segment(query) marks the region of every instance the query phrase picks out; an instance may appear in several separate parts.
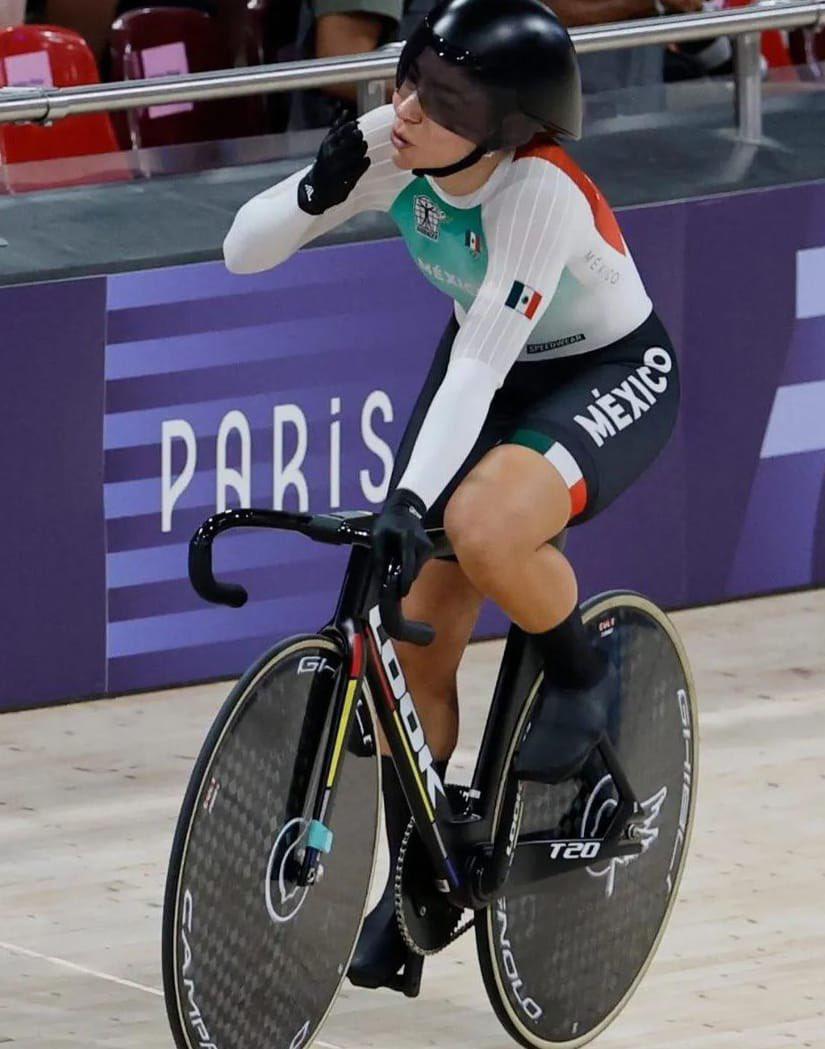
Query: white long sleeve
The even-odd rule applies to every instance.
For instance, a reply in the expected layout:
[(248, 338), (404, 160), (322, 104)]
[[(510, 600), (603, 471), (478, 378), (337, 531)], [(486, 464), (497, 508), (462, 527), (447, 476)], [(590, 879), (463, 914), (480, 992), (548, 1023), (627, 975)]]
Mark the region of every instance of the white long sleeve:
[(385, 106), (366, 114), (358, 121), (367, 143), (370, 165), (346, 201), (317, 216), (308, 214), (298, 207), (297, 198), (298, 183), (308, 171), (308, 166), (254, 197), (240, 208), (224, 241), (223, 249), (226, 266), (231, 272), (241, 274), (257, 272), (275, 267), (311, 241), (342, 224), (359, 212), (373, 209), (388, 210), (397, 194), (413, 176), (397, 168), (392, 159), (393, 151), (389, 130), (394, 118), (391, 106)]

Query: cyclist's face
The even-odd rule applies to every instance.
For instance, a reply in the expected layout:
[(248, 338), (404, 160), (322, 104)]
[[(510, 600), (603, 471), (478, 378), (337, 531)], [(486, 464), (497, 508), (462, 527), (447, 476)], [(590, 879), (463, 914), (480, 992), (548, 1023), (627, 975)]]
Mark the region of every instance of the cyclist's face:
[(415, 168), (441, 168), (455, 163), (470, 153), (475, 147), (475, 143), (451, 131), (428, 117), (421, 105), (416, 90), (406, 82), (394, 92), (393, 98), (396, 120), (392, 130), (392, 141), (395, 148), (394, 161), (397, 167), (407, 170)]
[(469, 109), (478, 113), (478, 99), (469, 79), (451, 69), (425, 51), (412, 65), (393, 93), (393, 101), (396, 117), (392, 138), (396, 151), (394, 159), (397, 166), (405, 169), (446, 167), (464, 158), (475, 148), (477, 140), (466, 136), (473, 130), (472, 123), (465, 118)]

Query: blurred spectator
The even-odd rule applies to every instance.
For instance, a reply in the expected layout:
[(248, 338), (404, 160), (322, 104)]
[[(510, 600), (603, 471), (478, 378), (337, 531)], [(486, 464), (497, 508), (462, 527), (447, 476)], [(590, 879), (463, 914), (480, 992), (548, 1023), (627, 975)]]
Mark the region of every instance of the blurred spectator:
[(0, 27), (7, 27), (21, 24), (25, 21), (26, 7), (26, 0), (0, 0)]
[[(304, 0), (299, 18), (297, 58), (327, 58), (372, 51), (397, 38), (404, 5), (403, 0)], [(356, 113), (357, 85), (345, 85), (332, 85), (322, 90), (313, 89), (295, 93), (290, 116), (290, 126), (292, 130), (328, 126), (342, 108)]]
[[(580, 56), (583, 90), (587, 94), (624, 88), (662, 83), (664, 72), (664, 48), (659, 45), (590, 54)], [(549, 5), (569, 29), (576, 26), (592, 25), (671, 14), (691, 13), (702, 10), (702, 0), (551, 0)]]
[[(662, 84), (666, 49), (660, 45), (603, 52), (580, 56), (584, 93), (589, 94), (629, 87)], [(569, 28), (671, 14), (694, 12), (702, 9), (702, 0), (543, 0)], [(434, 0), (407, 0), (402, 25), (402, 38), (406, 38), (418, 22), (433, 5)]]
[[(730, 38), (723, 36), (715, 38), (683, 42), (669, 46), (665, 56), (665, 81), (672, 82), (709, 76), (730, 75), (733, 71), (733, 48)], [(707, 11), (721, 11), (725, 6), (724, 0), (703, 0), (703, 9)]]
[[(398, 29), (405, 0), (271, 0), (271, 60), (326, 58), (371, 51), (398, 37)], [(149, 6), (179, 6), (195, 8), (211, 15), (216, 15), (220, 0), (28, 0), (26, 21), (46, 22), (74, 29), (85, 38), (97, 57), (105, 79), (108, 67), (107, 39), (110, 27), (115, 18), (129, 11)], [(357, 85), (333, 85), (321, 90), (296, 92), (290, 106), (289, 123), (293, 129), (327, 126), (342, 107), (356, 111)], [(274, 121), (274, 127), (286, 123), (285, 113), (283, 119)], [(285, 33), (293, 38), (283, 47)], [(285, 95), (280, 106), (288, 104)]]
[(733, 48), (729, 37), (718, 37), (709, 42), (705, 41), (685, 42), (668, 47), (665, 54), (664, 78), (666, 82), (678, 82), (712, 76), (729, 76), (734, 72)]

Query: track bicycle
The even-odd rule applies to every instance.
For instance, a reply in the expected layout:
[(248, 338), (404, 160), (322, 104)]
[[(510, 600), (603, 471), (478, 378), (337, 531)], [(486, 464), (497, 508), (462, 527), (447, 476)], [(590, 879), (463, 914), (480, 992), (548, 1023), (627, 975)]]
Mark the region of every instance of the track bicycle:
[[(608, 592), (585, 602), (582, 615), (594, 642), (616, 663), (621, 683), (605, 738), (576, 777), (554, 786), (518, 780), (512, 767), (541, 683), (541, 660), (528, 635), (510, 627), (471, 784), (464, 787), (440, 781), (392, 640), (429, 643), (433, 629), (402, 617), (397, 568), (378, 581), (371, 567), (371, 513), (321, 514), (243, 509), (216, 514), (204, 523), (190, 542), (189, 571), (195, 590), (208, 601), (240, 607), (248, 597), (242, 586), (215, 580), (211, 544), (220, 533), (242, 526), (292, 530), (320, 542), (352, 547), (334, 615), (323, 630), (279, 641), (243, 675), (220, 710), (196, 760), (178, 820), (168, 872), (163, 921), (163, 977), (168, 1018), (178, 1049), (303, 1049), (318, 1035), (346, 975), (367, 906), (377, 842), (381, 772), (375, 745), (376, 721), (386, 736), (412, 814), (394, 873), (396, 916), (409, 951), (407, 963), (390, 986), (414, 998), (419, 992), (424, 960), (472, 928), (486, 992), (500, 1022), (515, 1042), (538, 1049), (584, 1046), (621, 1012), (650, 964), (674, 904), (686, 857), (695, 804), (697, 738), (692, 679), (683, 646), (669, 618), (648, 599), (632, 592)], [(450, 552), (443, 531), (429, 532), (439, 556)]]

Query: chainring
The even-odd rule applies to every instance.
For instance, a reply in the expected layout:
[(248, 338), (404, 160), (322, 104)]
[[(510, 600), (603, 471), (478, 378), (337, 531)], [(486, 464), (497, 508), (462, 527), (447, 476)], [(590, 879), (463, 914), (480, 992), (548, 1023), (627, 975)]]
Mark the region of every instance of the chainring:
[[(413, 820), (411, 820), (406, 829), (400, 848), (395, 871), (394, 896), (396, 917), (402, 937), (410, 950), (422, 956), (438, 953), (474, 925), (474, 913), (465, 911), (451, 903), (443, 892), (437, 890), (431, 861)], [(467, 805), (467, 791), (463, 788), (447, 785), (448, 796), (456, 809), (460, 811), (460, 804)]]

